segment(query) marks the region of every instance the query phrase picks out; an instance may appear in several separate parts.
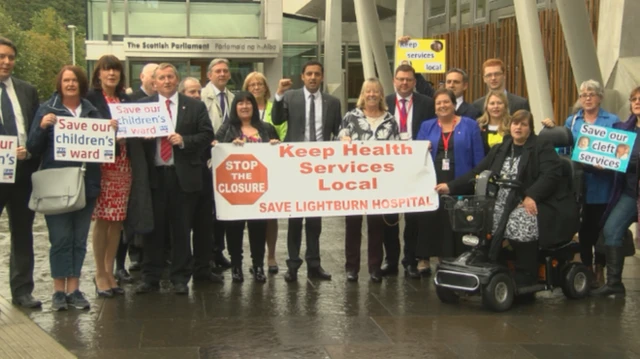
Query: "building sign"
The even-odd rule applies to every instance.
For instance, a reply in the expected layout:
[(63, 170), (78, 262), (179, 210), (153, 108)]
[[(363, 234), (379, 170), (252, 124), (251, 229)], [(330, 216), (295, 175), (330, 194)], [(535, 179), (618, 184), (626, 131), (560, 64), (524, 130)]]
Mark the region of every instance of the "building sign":
[(185, 38), (151, 38), (125, 37), (123, 41), (124, 49), (126, 56), (148, 55), (150, 53), (159, 53), (167, 55), (184, 55), (199, 56), (206, 55), (209, 57), (214, 56), (222, 56), (245, 55), (248, 57), (276, 57), (279, 53), (281, 49), (281, 45), (279, 41), (271, 40), (247, 39), (207, 39)]
[(446, 44), (445, 40), (439, 39), (413, 39), (403, 43), (399, 43), (396, 48), (396, 67), (405, 62), (412, 66), (417, 73), (446, 73)]
[(397, 141), (339, 142), (282, 143), (278, 145), (264, 144), (247, 144), (240, 146), (229, 144), (217, 144), (212, 151), (212, 170), (214, 178), (214, 190), (217, 218), (223, 220), (271, 218), (312, 217), (415, 212), (437, 210), (439, 203), (438, 195), (435, 191), (436, 180), (433, 162), (427, 147), (427, 141)]

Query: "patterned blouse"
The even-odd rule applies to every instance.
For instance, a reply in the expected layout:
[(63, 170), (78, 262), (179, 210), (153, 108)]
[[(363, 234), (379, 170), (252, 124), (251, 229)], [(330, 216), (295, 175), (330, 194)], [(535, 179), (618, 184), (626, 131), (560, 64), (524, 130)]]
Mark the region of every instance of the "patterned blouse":
[(373, 121), (377, 126), (373, 128), (368, 118), (361, 109), (356, 108), (345, 115), (341, 125), (341, 129), (337, 137), (339, 139), (343, 137), (349, 137), (353, 140), (365, 141), (372, 140), (400, 140), (398, 126), (393, 115), (388, 112), (385, 112), (381, 121)]

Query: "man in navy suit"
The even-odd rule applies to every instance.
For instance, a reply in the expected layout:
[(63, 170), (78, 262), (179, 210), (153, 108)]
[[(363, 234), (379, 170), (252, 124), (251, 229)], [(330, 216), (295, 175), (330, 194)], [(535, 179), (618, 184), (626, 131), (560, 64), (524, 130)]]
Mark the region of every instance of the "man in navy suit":
[(445, 75), (445, 84), (446, 88), (452, 91), (456, 97), (456, 115), (470, 118), (475, 120), (480, 116), (480, 112), (472, 105), (464, 101), (464, 93), (468, 86), (468, 81), (469, 79), (467, 73), (463, 70), (459, 68), (450, 68)]
[[(394, 79), (395, 93), (387, 95), (385, 99), (390, 113), (394, 115), (399, 127), (401, 139), (406, 140), (415, 139), (422, 123), (426, 120), (435, 118), (435, 105), (432, 98), (415, 92), (416, 78), (415, 70), (409, 64), (402, 64), (396, 69)], [(386, 260), (382, 267), (382, 275), (389, 275), (398, 273), (398, 267), (400, 251), (398, 214), (385, 215), (387, 224), (384, 235), (384, 245), (386, 253)], [(404, 252), (403, 265), (405, 269), (405, 274), (413, 279), (421, 277), (417, 270), (417, 262), (415, 258), (415, 251), (418, 233), (417, 218), (415, 214), (405, 213)]]
[[(512, 115), (517, 111), (521, 109), (530, 111), (530, 107), (527, 99), (508, 92), (507, 93), (505, 81), (506, 82), (505, 66), (502, 60), (494, 58), (486, 60), (483, 64), (483, 78), (488, 90), (493, 91), (505, 92), (508, 101), (510, 114)], [(484, 104), (486, 95), (474, 101), (473, 106), (479, 111), (481, 115), (484, 113)]]
[(33, 86), (12, 76), (18, 50), (11, 40), (0, 36), (0, 104), (1, 116), (0, 135), (17, 136), (18, 140), (17, 155), (18, 162), (16, 167), (15, 180), (13, 184), (0, 184), (0, 214), (6, 206), (9, 217), (9, 222), (11, 246), (9, 275), (12, 298), (12, 304), (30, 308), (41, 307), (41, 302), (33, 298), (31, 294), (34, 288), (33, 276), (34, 262), (33, 239), (32, 228), (35, 214), (28, 208), (28, 204), (31, 192), (31, 174), (38, 169), (40, 159), (30, 156), (25, 147), (27, 137), (39, 104), (38, 94)]

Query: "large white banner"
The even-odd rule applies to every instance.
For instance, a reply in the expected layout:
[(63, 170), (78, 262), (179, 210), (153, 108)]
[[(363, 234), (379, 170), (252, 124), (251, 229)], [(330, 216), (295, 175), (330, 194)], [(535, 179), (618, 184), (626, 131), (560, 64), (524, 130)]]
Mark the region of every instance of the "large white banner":
[(240, 146), (229, 144), (219, 144), (212, 149), (212, 166), (217, 217), (223, 220), (246, 219), (337, 216), (360, 214), (376, 214), (430, 211), (438, 209), (438, 196), (435, 191), (436, 179), (433, 162), (429, 153), (426, 141), (387, 141), (381, 142), (331, 142), (264, 144), (247, 144)]

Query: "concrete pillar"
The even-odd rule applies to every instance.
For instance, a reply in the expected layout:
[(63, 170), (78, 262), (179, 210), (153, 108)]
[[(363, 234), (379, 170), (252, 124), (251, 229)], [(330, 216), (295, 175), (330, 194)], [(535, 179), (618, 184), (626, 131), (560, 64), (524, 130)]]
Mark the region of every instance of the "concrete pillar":
[(273, 58), (265, 59), (264, 66), (264, 73), (272, 93), (274, 93), (277, 89), (279, 81), (283, 75), (283, 51), (282, 47), (283, 33), (283, 23), (282, 0), (264, 0), (264, 21), (265, 27), (264, 32), (266, 40), (279, 40), (280, 51), (277, 57)]
[(367, 0), (354, 0), (354, 4), (359, 43), (364, 75), (365, 78), (377, 77), (376, 74), (372, 51), (368, 33), (370, 24), (368, 24), (365, 15), (362, 10), (363, 4)]
[(342, 51), (342, 0), (326, 0), (326, 15), (324, 37), (324, 63), (325, 73), (324, 80), (326, 92), (337, 97), (341, 103), (343, 111), (346, 109), (346, 105), (343, 70)]
[(576, 87), (579, 87), (581, 83), (590, 79), (596, 80), (602, 84), (602, 77), (594, 40), (591, 34), (591, 27), (589, 21), (589, 15), (585, 0), (563, 0), (556, 3), (572, 68), (576, 83)]
[(359, 23), (358, 27), (359, 37), (361, 36), (361, 21), (366, 27), (363, 35), (368, 37), (368, 42), (374, 56), (378, 77), (384, 89), (385, 94), (393, 93), (394, 90), (392, 77), (388, 57), (386, 51), (379, 19), (376, 8), (376, 3), (369, 0), (354, 0), (355, 9), (357, 22)]
[(424, 29), (425, 17), (425, 1), (405, 0), (397, 0), (396, 19), (396, 40), (402, 36), (406, 35), (416, 39), (425, 37)]
[(554, 116), (549, 88), (549, 83), (541, 37), (537, 5), (535, 1), (515, 1), (514, 5), (520, 43), (523, 60), (524, 68), (531, 111), (534, 117), (535, 127), (538, 131), (542, 128), (541, 121), (546, 118), (554, 119)]

